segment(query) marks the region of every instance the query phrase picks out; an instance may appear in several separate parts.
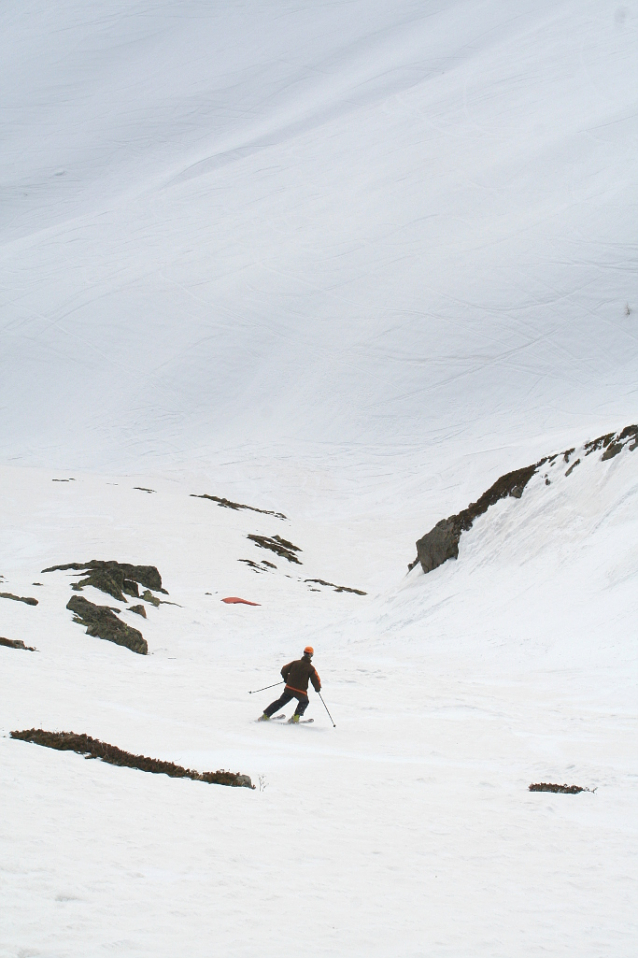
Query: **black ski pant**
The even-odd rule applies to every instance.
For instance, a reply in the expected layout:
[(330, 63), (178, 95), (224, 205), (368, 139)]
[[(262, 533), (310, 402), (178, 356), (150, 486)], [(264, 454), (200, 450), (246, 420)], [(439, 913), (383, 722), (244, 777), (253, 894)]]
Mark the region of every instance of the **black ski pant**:
[(286, 705), (294, 698), (298, 699), (298, 703), (295, 714), (302, 716), (309, 704), (309, 698), (305, 693), (290, 689), (286, 687), (280, 698), (273, 702), (264, 710), (264, 714), (270, 717)]

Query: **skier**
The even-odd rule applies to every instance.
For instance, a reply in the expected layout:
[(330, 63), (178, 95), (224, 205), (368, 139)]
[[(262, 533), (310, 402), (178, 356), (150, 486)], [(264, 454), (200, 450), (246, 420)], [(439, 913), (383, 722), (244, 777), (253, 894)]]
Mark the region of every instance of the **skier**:
[(320, 676), (311, 662), (314, 650), (311, 646), (307, 646), (301, 659), (290, 662), (281, 669), (281, 674), (286, 684), (283, 694), (266, 708), (258, 721), (268, 721), (275, 712), (282, 708), (295, 697), (298, 701), (296, 711), (288, 721), (294, 724), (299, 722), (309, 704), (307, 692), (309, 679), (318, 693), (321, 689)]

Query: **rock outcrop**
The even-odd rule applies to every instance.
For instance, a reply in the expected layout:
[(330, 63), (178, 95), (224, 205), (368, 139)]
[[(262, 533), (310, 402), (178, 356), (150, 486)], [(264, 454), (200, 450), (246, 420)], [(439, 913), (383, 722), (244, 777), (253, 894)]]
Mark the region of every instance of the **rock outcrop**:
[(75, 562), (53, 566), (42, 570), (43, 573), (71, 570), (82, 572), (86, 577), (72, 586), (77, 592), (90, 585), (120, 601), (126, 601), (124, 593), (137, 598), (139, 594), (138, 584), (148, 589), (168, 594), (163, 588), (160, 574), (156, 567), (123, 563), (113, 560), (92, 560), (82, 563)]
[(287, 517), (282, 513), (263, 509), (231, 501), (225, 498), (221, 498), (213, 495), (205, 494), (191, 494), (191, 497), (206, 499), (217, 503), (219, 507), (228, 508), (234, 510), (245, 510), (272, 516), (279, 519), (285, 520)]
[(75, 595), (71, 597), (66, 607), (75, 614), (73, 621), (86, 626), (86, 634), (106, 640), (127, 648), (139, 654), (148, 654), (148, 645), (140, 632), (124, 623), (117, 615), (118, 609), (94, 604), (82, 596)]
[[(440, 521), (416, 543), (417, 557), (408, 567), (411, 571), (419, 562), (425, 574), (431, 572), (448, 560), (458, 558), (461, 535), (471, 528), (475, 520), (501, 499), (509, 497), (520, 499), (533, 476), (547, 463), (553, 465), (561, 456), (564, 463), (568, 464), (576, 448), (572, 448), (540, 460), (536, 463), (508, 473), (502, 476), (476, 501), (460, 512)], [(603, 449), (601, 461), (607, 461), (618, 455), (626, 447), (633, 451), (638, 445), (638, 424), (625, 427), (620, 433), (610, 433), (584, 444), (582, 453), (585, 457)], [(567, 469), (564, 476), (569, 477), (581, 462), (579, 457)], [(546, 475), (545, 483), (550, 486), (551, 480)]]
[(298, 564), (302, 564), (296, 553), (303, 551), (289, 541), (277, 535), (270, 537), (254, 534), (248, 534), (247, 538), (260, 548), (267, 549), (279, 556), (286, 559), (290, 562)]
[(483, 514), (498, 501), (509, 496), (520, 499), (527, 484), (535, 473), (548, 459), (542, 459), (537, 463), (506, 474), (498, 479), (479, 499), (457, 514), (439, 521), (430, 532), (417, 541), (417, 557), (409, 568), (412, 569), (419, 561), (425, 573), (432, 571), (449, 559), (458, 559), (459, 543), (462, 533), (469, 530), (477, 517)]

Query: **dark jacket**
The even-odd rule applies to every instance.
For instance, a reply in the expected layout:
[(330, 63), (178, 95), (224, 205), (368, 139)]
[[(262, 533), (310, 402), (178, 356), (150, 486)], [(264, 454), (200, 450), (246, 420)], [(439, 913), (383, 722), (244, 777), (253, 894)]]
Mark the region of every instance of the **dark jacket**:
[(316, 691), (319, 692), (321, 688), (321, 681), (318, 673), (312, 664), (311, 658), (305, 654), (300, 660), (296, 660), (284, 666), (281, 670), (281, 674), (286, 683), (286, 688), (306, 695), (309, 679)]

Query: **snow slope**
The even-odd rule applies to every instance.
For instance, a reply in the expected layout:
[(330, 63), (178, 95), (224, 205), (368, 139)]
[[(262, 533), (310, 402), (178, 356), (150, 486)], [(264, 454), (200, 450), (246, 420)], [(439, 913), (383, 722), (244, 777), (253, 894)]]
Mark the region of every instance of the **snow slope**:
[[(39, 650), (0, 649), (0, 880), (0, 958), (279, 956), (294, 946), (313, 956), (634, 958), (638, 938), (636, 720), (637, 452), (587, 456), (568, 477), (561, 461), (533, 478), (520, 500), (501, 500), (463, 534), (458, 561), (407, 574), (416, 538), (481, 495), (502, 473), (637, 421), (636, 180), (636, 2), (481, 0), (219, 3), (208, 0), (95, 0), (90, 4), (6, 0), (0, 11), (3, 148), (0, 152), (0, 409), (0, 591), (39, 599), (35, 607), (0, 597), (0, 634)], [(66, 608), (74, 575), (44, 567), (93, 558), (157, 564), (173, 604), (121, 616), (149, 640), (148, 657), (86, 635)], [(150, 775), (11, 740), (10, 730), (38, 727), (86, 733), (130, 751), (204, 770), (227, 768), (252, 776), (254, 792)], [(278, 680), (278, 668), (312, 643), (336, 729), (313, 694), (310, 727), (253, 724), (272, 694), (247, 692)], [(300, 546), (301, 567), (257, 548), (247, 535), (281, 536)], [(597, 790), (574, 795), (528, 793), (537, 781), (577, 784)], [(223, 497), (288, 516), (223, 509), (200, 494)], [(258, 607), (224, 605), (229, 594), (260, 602)], [(125, 607), (88, 587), (89, 601)], [(339, 594), (316, 579), (365, 591)]]
[[(2, 820), (4, 911), (1, 955), (96, 956), (118, 950), (127, 955), (279, 954), (296, 940), (311, 954), (478, 956), (633, 955), (636, 937), (636, 664), (635, 615), (637, 470), (631, 451), (607, 463), (587, 459), (567, 480), (534, 479), (521, 500), (503, 500), (462, 538), (460, 557), (427, 575), (399, 573), (397, 559), (356, 522), (279, 520), (220, 508), (164, 480), (153, 495), (91, 475), (53, 484), (50, 475), (17, 467), (4, 472), (3, 589), (40, 600), (36, 608), (2, 599), (3, 634), (39, 648), (38, 654), (3, 648), (2, 730), (42, 727), (90, 734), (129, 750), (204, 770), (227, 768), (249, 774), (258, 788), (253, 792), (147, 775), (0, 738), (2, 790), (9, 813)], [(73, 574), (39, 569), (90, 555), (157, 563), (175, 606), (149, 607), (147, 621), (124, 611), (124, 621), (142, 629), (150, 649), (148, 658), (85, 635), (66, 609)], [(336, 729), (332, 728), (317, 697), (311, 694), (312, 727), (263, 726), (251, 723), (277, 690), (249, 697), (248, 691), (277, 681), (277, 668), (311, 641)], [(282, 535), (301, 547), (302, 568), (274, 558), (277, 569), (258, 575), (236, 559), (264, 557), (245, 537), (248, 532)], [(537, 781), (579, 784), (597, 791), (578, 795), (530, 795), (526, 786)], [(300, 578), (323, 578), (369, 591), (368, 596), (309, 590)], [(219, 599), (229, 593), (260, 602), (260, 607), (226, 606)], [(89, 600), (123, 607), (89, 587)]]
[(2, 403), (9, 425), (3, 436), (3, 454), (26, 463), (95, 468), (159, 469), (217, 465), (231, 456), (316, 457), (318, 452), (348, 461), (357, 442), (354, 468), (390, 447), (421, 469), (444, 438), (447, 451), (503, 440), (558, 444), (621, 425), (634, 401), (637, 351), (635, 286), (636, 8), (597, 2), (521, 2), (514, 13), (504, 1), (305, 4), (281, 1), (235, 5), (138, 1), (133, 3), (8, 4), (3, 13), (2, 83), (8, 119), (1, 175), (7, 203), (0, 236), (3, 304)]

